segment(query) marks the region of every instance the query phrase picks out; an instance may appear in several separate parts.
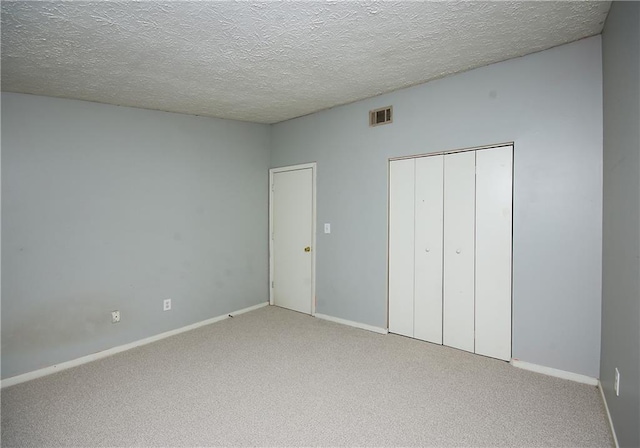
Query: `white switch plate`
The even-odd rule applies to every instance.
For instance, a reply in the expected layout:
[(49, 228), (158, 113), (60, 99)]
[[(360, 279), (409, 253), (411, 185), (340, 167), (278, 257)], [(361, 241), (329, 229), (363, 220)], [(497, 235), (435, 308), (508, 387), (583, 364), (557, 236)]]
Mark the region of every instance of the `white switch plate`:
[(618, 395), (619, 397), (620, 379), (620, 374), (618, 368), (615, 368), (614, 388), (617, 397)]
[(325, 223), (324, 226), (324, 233), (326, 234), (330, 234), (331, 232), (331, 227), (330, 223)]
[(166, 311), (171, 310), (171, 299), (164, 299), (163, 304), (163, 310)]
[(120, 322), (120, 312), (119, 310), (115, 310), (111, 312), (112, 316), (112, 323), (116, 323)]

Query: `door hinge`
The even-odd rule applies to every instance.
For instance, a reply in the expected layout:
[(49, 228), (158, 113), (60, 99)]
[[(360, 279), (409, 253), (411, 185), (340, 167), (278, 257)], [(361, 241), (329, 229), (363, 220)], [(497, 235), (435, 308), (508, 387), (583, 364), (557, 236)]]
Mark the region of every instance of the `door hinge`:
[(275, 287), (274, 286), (274, 282), (272, 280), (271, 284), (271, 288)]

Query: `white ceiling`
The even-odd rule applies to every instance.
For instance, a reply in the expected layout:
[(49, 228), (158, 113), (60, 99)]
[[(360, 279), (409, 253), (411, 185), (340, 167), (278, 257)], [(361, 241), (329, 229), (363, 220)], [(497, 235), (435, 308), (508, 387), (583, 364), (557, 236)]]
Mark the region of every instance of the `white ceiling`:
[(542, 2), (505, 1), (501, 2), (373, 2), (369, 1), (285, 2), (183, 2), (171, 1), (65, 2), (1, 1), (2, 90), (70, 98), (153, 109), (265, 123), (273, 123), (431, 80), (436, 78), (545, 49), (600, 33), (611, 2), (576, 1)]

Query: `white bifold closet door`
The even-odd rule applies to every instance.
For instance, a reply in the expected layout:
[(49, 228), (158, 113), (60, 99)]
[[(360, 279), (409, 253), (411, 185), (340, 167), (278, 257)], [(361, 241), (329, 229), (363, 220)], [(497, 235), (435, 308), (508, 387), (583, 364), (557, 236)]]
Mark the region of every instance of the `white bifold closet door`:
[(513, 151), (512, 145), (479, 150), (391, 161), (389, 184), (389, 331), (395, 333), (508, 361), (511, 356), (511, 324), (512, 181)]
[(511, 358), (511, 341), (512, 309), (511, 304), (512, 248), (512, 146), (476, 151), (476, 246), (475, 281), (475, 353), (506, 360)]
[(415, 173), (415, 256), (414, 303), (414, 333), (413, 337), (442, 345), (442, 302), (443, 246), (443, 170), (444, 155), (416, 158)]
[(475, 311), (474, 307), (475, 265), (475, 151), (446, 155), (444, 159), (444, 289), (443, 340), (444, 345), (474, 352), (474, 327)]
[(443, 255), (442, 251), (443, 213), (443, 155), (423, 158), (394, 161), (390, 163), (389, 242), (389, 328), (391, 332), (432, 342), (442, 344), (442, 291)]
[(415, 208), (414, 203), (415, 181), (415, 158), (390, 162), (389, 185), (389, 325), (389, 330), (397, 334), (413, 337), (414, 329), (414, 251), (415, 246), (414, 233)]

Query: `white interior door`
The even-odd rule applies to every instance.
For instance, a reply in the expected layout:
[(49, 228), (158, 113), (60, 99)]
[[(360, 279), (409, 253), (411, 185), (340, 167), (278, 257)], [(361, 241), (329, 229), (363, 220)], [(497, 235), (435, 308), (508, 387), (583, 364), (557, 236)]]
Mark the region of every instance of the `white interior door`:
[(313, 168), (309, 168), (280, 171), (272, 170), (272, 217), (271, 221), (272, 241), (272, 300), (275, 305), (308, 314), (312, 314), (313, 286), (313, 200)]
[(475, 353), (509, 361), (511, 357), (511, 322), (512, 220), (512, 145), (478, 151), (476, 155), (476, 222), (475, 333)]
[(416, 158), (415, 173), (415, 253), (414, 306), (414, 338), (424, 340), (442, 345), (442, 313), (443, 293), (442, 286), (443, 264), (443, 169), (444, 155)]
[(444, 160), (444, 289), (443, 338), (444, 345), (474, 352), (474, 310), (475, 226), (475, 151), (445, 155)]
[(414, 331), (414, 216), (415, 164), (415, 159), (390, 161), (389, 185), (389, 332), (413, 337)]

